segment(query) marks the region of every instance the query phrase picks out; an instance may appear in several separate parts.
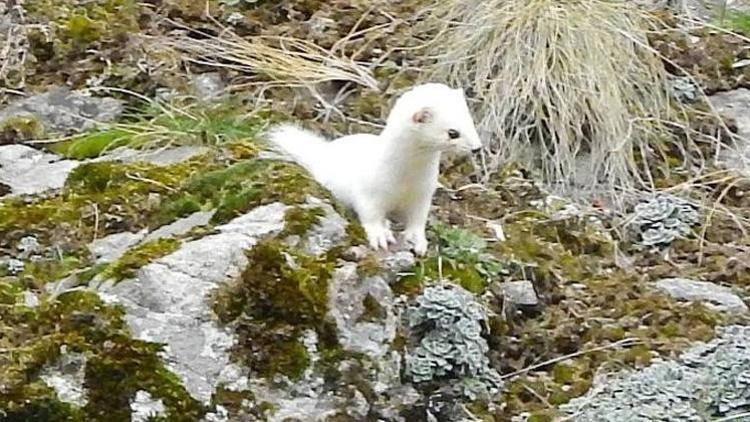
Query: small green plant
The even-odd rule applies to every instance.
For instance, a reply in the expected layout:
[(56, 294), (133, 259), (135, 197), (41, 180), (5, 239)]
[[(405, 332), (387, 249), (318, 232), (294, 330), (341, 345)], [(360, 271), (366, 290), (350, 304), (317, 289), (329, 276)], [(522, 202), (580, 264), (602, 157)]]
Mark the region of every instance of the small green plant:
[(719, 23), (719, 27), (720, 26), (729, 30), (735, 32), (745, 35), (750, 36), (750, 13), (731, 12), (726, 15)]
[[(125, 146), (138, 149), (156, 148), (173, 145), (234, 145), (249, 144), (248, 140), (252, 139), (264, 124), (264, 120), (250, 114), (241, 105), (230, 99), (229, 101), (208, 106), (192, 104), (167, 104), (155, 101), (150, 103), (143, 110), (139, 110), (137, 116), (126, 122), (108, 125), (99, 130), (82, 134), (62, 141), (50, 147), (56, 152), (70, 158), (79, 159), (93, 158), (119, 147)], [(249, 145), (246, 149), (253, 150)]]
[(445, 279), (451, 280), (473, 293), (483, 293), (491, 280), (506, 273), (504, 265), (488, 252), (488, 244), (482, 237), (468, 230), (447, 226), (441, 222), (431, 227), (432, 235), (436, 238), (439, 249), (438, 256), (430, 257), (416, 266), (413, 274), (402, 278), (397, 289), (412, 293), (417, 293), (426, 280), (434, 281)]

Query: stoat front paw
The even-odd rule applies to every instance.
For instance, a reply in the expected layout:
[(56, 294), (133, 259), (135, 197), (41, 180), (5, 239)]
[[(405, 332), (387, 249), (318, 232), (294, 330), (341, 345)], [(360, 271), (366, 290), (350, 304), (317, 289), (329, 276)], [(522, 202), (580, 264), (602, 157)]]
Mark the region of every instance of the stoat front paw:
[(391, 243), (395, 243), (395, 238), (391, 230), (387, 226), (379, 225), (368, 225), (364, 227), (371, 249), (372, 248), (375, 250), (388, 250), (388, 245)]
[(428, 247), (428, 242), (424, 233), (422, 232), (410, 232), (406, 231), (404, 235), (406, 242), (410, 244), (414, 253), (418, 256), (423, 256), (426, 254)]

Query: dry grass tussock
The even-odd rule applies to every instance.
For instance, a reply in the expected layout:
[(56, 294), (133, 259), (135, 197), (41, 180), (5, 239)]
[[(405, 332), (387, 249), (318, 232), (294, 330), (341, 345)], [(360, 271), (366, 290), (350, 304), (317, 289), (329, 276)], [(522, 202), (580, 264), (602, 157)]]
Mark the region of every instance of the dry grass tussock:
[(267, 87), (280, 86), (306, 86), (329, 81), (346, 81), (371, 88), (377, 88), (377, 84), (369, 70), (353, 60), (330, 52), (307, 40), (282, 36), (268, 36), (240, 37), (230, 29), (222, 27), (217, 36), (203, 33), (201, 38), (190, 37), (187, 30), (175, 36), (161, 37), (155, 40), (157, 47), (171, 49), (180, 53), (185, 60), (193, 63), (236, 70), (248, 78), (251, 84), (262, 84)]
[(613, 193), (652, 188), (651, 169), (661, 164), (667, 168), (665, 151), (669, 148), (668, 121), (676, 114), (670, 101), (667, 74), (659, 56), (648, 46), (647, 33), (657, 26), (648, 13), (625, 1), (587, 0), (455, 0), (436, 3), (434, 13), (440, 34), (431, 45), (437, 59), (424, 77), (470, 88), (479, 100), (475, 105), (480, 132), (489, 136), (495, 165), (508, 160), (533, 161), (541, 167), (545, 179), (564, 192), (584, 188)]

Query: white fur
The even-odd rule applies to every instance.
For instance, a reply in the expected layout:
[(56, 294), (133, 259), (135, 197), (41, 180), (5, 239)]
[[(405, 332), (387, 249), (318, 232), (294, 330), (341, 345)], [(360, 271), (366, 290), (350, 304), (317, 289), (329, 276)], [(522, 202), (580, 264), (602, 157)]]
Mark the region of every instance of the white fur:
[[(424, 255), (428, 247), (425, 231), (433, 194), (436, 189), (441, 152), (450, 150), (463, 151), (476, 150), (482, 146), (462, 91), (440, 84), (430, 83), (414, 87), (399, 98), (388, 117), (386, 127), (379, 135), (361, 134), (345, 136), (329, 142), (310, 132), (291, 125), (282, 125), (269, 132), (269, 140), (312, 174), (315, 179), (333, 193), (335, 197), (354, 210), (367, 234), (370, 245), (376, 249), (385, 249), (395, 240), (387, 218), (401, 219), (405, 224), (404, 238), (418, 255)], [(460, 135), (456, 140), (448, 136), (450, 128), (458, 131)]]

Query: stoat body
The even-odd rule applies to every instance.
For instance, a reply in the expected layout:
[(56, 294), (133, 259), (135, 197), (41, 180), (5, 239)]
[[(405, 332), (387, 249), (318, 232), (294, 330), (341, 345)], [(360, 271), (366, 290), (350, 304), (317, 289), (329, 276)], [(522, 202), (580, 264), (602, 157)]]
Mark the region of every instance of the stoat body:
[(437, 186), (441, 153), (450, 150), (466, 152), (479, 150), (482, 145), (462, 91), (442, 84), (429, 83), (414, 87), (400, 96), (388, 116), (386, 125), (380, 134), (354, 134), (329, 141), (311, 132), (287, 123), (274, 128), (267, 134), (270, 141), (310, 173), (315, 180), (332, 192), (335, 197), (354, 210), (367, 235), (370, 246), (375, 249), (386, 249), (396, 240), (390, 228), (389, 218), (403, 221), (405, 225), (404, 237), (417, 255), (424, 255), (427, 249), (426, 226), (434, 192)]

